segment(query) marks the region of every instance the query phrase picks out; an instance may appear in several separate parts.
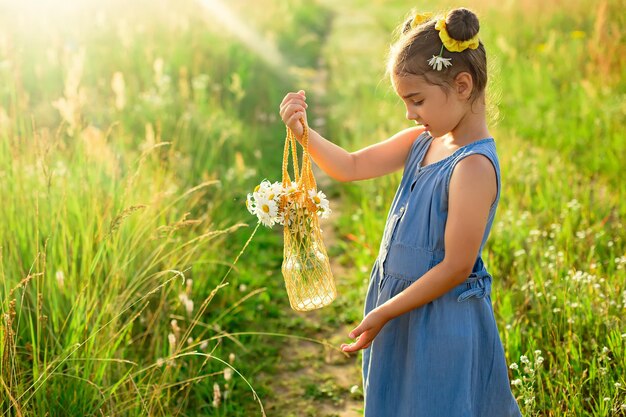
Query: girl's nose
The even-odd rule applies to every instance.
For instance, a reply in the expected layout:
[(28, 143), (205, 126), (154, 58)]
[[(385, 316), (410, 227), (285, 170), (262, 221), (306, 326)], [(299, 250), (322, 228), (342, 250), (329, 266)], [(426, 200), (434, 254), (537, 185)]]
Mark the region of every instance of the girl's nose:
[(414, 112), (408, 109), (407, 108), (406, 114), (406, 118), (409, 120), (416, 120), (417, 118), (417, 114)]

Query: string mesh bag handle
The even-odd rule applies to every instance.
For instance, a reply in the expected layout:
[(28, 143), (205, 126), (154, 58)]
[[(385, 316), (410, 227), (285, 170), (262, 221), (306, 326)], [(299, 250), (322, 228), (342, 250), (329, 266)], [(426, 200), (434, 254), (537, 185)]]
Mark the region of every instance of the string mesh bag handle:
[[(281, 198), (280, 208), (284, 215), (284, 251), (282, 271), (291, 307), (297, 311), (309, 311), (323, 307), (331, 303), (337, 296), (336, 288), (325, 246), (322, 239), (317, 207), (311, 197), (312, 193), (317, 193), (317, 185), (312, 171), (310, 154), (308, 148), (308, 129), (302, 117), (300, 121), (303, 127), (302, 148), (302, 166), (299, 171), (297, 144), (295, 135), (288, 126), (283, 156), (282, 177), (283, 188), (291, 190)], [(288, 170), (290, 147), (293, 161), (294, 182), (291, 181)]]

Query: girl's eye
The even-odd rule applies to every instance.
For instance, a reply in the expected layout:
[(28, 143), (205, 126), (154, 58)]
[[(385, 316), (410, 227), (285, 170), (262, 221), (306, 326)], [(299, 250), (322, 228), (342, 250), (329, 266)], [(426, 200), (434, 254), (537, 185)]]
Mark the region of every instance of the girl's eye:
[(422, 100), (418, 101), (414, 101), (412, 102), (414, 106), (415, 105), (422, 105), (424, 101), (425, 100)]

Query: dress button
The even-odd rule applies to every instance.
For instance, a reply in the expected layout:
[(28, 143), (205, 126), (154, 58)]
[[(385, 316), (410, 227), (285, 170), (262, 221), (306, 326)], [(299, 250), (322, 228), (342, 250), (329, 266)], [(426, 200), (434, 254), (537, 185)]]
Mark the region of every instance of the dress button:
[(404, 210), (404, 207), (401, 207), (400, 210), (401, 214)]

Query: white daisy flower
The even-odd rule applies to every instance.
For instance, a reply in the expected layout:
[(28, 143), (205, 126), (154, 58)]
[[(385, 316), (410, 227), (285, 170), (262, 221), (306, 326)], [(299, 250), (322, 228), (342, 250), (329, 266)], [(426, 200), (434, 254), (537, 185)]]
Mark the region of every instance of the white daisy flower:
[(289, 194), (291, 194), (297, 191), (298, 184), (295, 182), (289, 182), (284, 188), (284, 193)]
[(251, 214), (255, 215), (256, 209), (256, 202), (254, 197), (252, 193), (248, 193), (246, 202), (246, 206), (248, 210)]
[(429, 65), (434, 69), (438, 71), (445, 67), (451, 66), (451, 58), (444, 58), (441, 56), (436, 56), (434, 54), (430, 60), (428, 60), (428, 65)]
[(261, 197), (256, 200), (257, 204), (255, 214), (259, 219), (264, 226), (272, 227), (276, 220), (276, 217), (278, 213), (278, 207), (275, 201), (265, 198)]
[(329, 202), (325, 194), (321, 191), (309, 190), (308, 194), (310, 198), (317, 207), (317, 211), (321, 218), (327, 218), (330, 214), (331, 211), (329, 207)]

